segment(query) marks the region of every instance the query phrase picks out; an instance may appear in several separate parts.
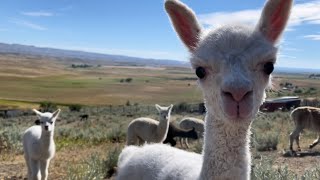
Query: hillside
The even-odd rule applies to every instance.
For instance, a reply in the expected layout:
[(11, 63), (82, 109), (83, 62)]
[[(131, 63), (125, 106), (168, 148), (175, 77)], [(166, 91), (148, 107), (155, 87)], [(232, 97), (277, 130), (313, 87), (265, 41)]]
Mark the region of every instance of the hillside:
[(188, 67), (189, 65), (188, 61), (183, 61), (160, 59), (144, 58), (132, 57), (120, 55), (115, 55), (95, 53), (89, 52), (69, 50), (41, 47), (32, 46), (16, 44), (10, 44), (0, 43), (0, 54), (6, 54), (4, 55), (12, 54), (20, 56), (34, 56), (40, 58), (51, 58), (62, 61), (80, 61), (88, 63), (98, 63), (106, 65), (125, 65), (148, 66), (167, 66)]

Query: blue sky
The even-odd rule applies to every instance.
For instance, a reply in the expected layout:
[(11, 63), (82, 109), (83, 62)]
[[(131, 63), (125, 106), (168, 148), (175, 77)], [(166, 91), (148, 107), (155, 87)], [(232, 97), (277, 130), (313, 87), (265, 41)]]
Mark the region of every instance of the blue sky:
[[(0, 42), (7, 43), (14, 43), (47, 47), (80, 50), (103, 53), (162, 59), (188, 60), (188, 53), (174, 32), (165, 13), (162, 0), (141, 0), (137, 1), (127, 0), (119, 0), (115, 1), (103, 0), (30, 0), (26, 1), (10, 0), (2, 0), (0, 8)], [(320, 0), (296, 0), (288, 28), (285, 33), (280, 44), (280, 52), (277, 65), (284, 67), (320, 68)], [(207, 28), (216, 27), (223, 23), (244, 22), (250, 24), (256, 24), (265, 0), (245, 0), (241, 1), (227, 0), (220, 1), (216, 0), (182, 0), (195, 11), (202, 25)]]

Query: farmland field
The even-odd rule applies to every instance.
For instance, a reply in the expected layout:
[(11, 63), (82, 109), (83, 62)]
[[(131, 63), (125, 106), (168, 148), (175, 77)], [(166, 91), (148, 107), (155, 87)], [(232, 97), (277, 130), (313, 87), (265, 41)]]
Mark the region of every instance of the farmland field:
[[(203, 114), (190, 110), (191, 105), (196, 105), (202, 102), (201, 92), (197, 85), (194, 73), (188, 68), (121, 66), (108, 66), (92, 63), (92, 67), (80, 68), (73, 68), (70, 62), (32, 57), (24, 57), (13, 55), (0, 55), (0, 67), (7, 67), (0, 70), (0, 110), (9, 109), (29, 110), (33, 108), (39, 108), (39, 104), (44, 101), (51, 102), (61, 108), (62, 112), (55, 130), (55, 139), (57, 146), (57, 153), (49, 167), (49, 179), (113, 179), (118, 154), (124, 145), (127, 125), (132, 119), (143, 116), (158, 118), (154, 105), (157, 103), (163, 105), (174, 104), (176, 109), (172, 115), (172, 121), (176, 122), (185, 116), (191, 116), (203, 118)], [(282, 152), (288, 149), (288, 137), (293, 128), (293, 124), (289, 117), (289, 112), (276, 111), (272, 113), (259, 113), (252, 125), (253, 179), (319, 179), (320, 171), (319, 162), (320, 146), (310, 150), (306, 148), (316, 137), (316, 133), (305, 131), (301, 138), (301, 147), (307, 156), (301, 157), (284, 157)], [(31, 114), (26, 114), (22, 116), (0, 118), (0, 179), (22, 179), (26, 177), (26, 168), (23, 156), (21, 140), (21, 134), (25, 129), (33, 124), (37, 117)], [(320, 79), (309, 79), (307, 74), (288, 74), (280, 73), (274, 75), (272, 90), (268, 90), (268, 97), (292, 95), (303, 97), (318, 97), (320, 93)], [(194, 141), (189, 151), (201, 152), (201, 141)], [(72, 111), (68, 108), (73, 104), (80, 104), (80, 111)], [(80, 121), (79, 115), (88, 114), (90, 119), (84, 121)], [(79, 65), (84, 62), (71, 62)]]

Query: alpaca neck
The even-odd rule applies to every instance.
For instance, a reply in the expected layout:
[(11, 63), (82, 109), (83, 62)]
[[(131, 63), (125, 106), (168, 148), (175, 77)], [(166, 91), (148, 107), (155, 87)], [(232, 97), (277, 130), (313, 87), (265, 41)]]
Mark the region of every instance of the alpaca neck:
[(164, 138), (161, 140), (164, 140), (166, 136), (165, 136), (168, 132), (169, 124), (169, 120), (167, 119), (164, 120), (162, 119), (161, 118), (157, 128), (157, 132), (158, 138)]
[(215, 119), (213, 115), (207, 112), (205, 123), (205, 128), (203, 154), (203, 163), (202, 170), (200, 176), (200, 180), (217, 179), (250, 179), (250, 174), (251, 156), (249, 150), (250, 124), (239, 126), (239, 124), (234, 124), (224, 121)]
[(42, 132), (40, 139), (40, 147), (46, 149), (50, 148), (49, 147), (54, 145), (53, 132), (53, 131), (51, 132)]

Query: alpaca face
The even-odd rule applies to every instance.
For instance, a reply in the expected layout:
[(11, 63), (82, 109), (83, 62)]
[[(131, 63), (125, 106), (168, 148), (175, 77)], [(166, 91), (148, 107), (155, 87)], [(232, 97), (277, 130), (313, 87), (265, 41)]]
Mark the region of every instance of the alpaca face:
[(290, 11), (292, 4), (292, 0), (268, 0), (264, 7), (259, 21), (256, 27), (247, 27), (243, 25), (228, 25), (212, 30), (205, 34), (200, 25), (193, 11), (183, 3), (177, 0), (166, 0), (165, 7), (175, 30), (182, 41), (191, 53), (191, 63), (199, 80), (199, 84), (204, 94), (206, 104), (207, 112), (214, 116), (216, 120), (226, 121), (235, 124), (235, 123), (249, 125), (253, 117), (257, 112), (265, 97), (265, 89), (269, 83), (274, 64), (276, 60), (276, 54), (277, 50), (275, 45), (284, 29), (289, 17)]
[[(242, 26), (225, 26), (210, 32), (200, 41), (198, 46), (194, 51), (191, 58), (192, 65), (195, 70), (198, 77), (198, 81), (204, 95), (207, 109), (220, 119), (227, 120), (231, 122), (238, 122), (249, 121), (257, 112), (265, 96), (264, 90), (270, 82), (270, 74), (273, 69), (273, 65), (275, 62), (277, 49), (261, 35), (248, 27)], [(199, 75), (199, 68), (201, 70)]]
[(49, 133), (53, 131), (54, 131), (55, 122), (60, 112), (60, 109), (59, 109), (53, 113), (48, 112), (44, 113), (42, 113), (36, 110), (33, 110), (37, 115), (39, 118), (39, 122), (41, 126), (42, 130), (42, 132)]
[(170, 116), (173, 105), (171, 105), (168, 107), (162, 107), (157, 104), (155, 106), (158, 111), (159, 111), (160, 121), (163, 120), (167, 121), (170, 120)]

